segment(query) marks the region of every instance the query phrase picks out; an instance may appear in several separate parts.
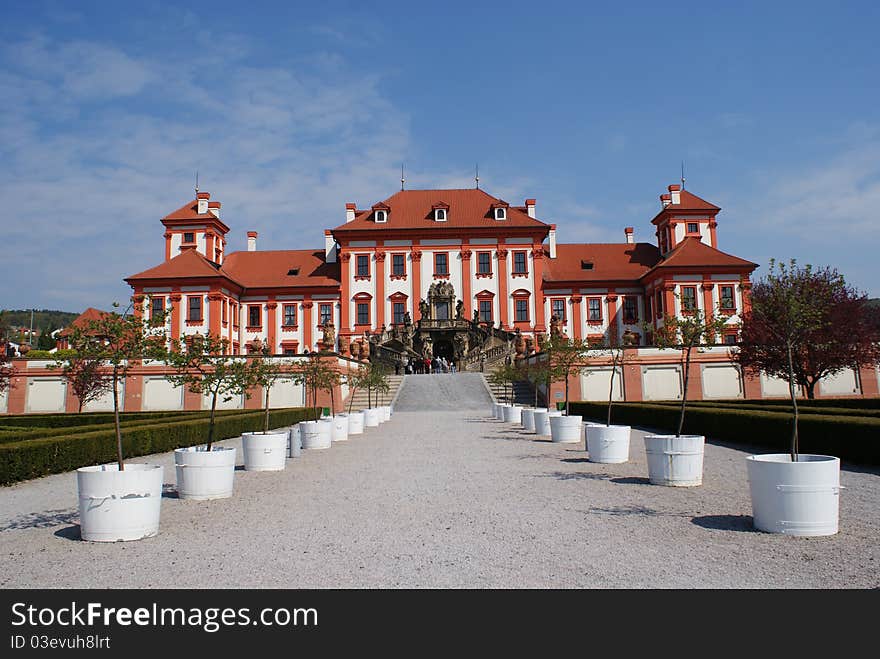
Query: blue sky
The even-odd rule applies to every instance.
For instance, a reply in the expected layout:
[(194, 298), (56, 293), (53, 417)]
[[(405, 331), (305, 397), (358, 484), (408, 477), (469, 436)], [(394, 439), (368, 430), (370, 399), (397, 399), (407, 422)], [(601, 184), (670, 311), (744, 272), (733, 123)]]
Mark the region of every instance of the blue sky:
[(246, 230), (260, 231), (260, 248), (321, 248), (323, 229), (343, 222), (346, 201), (366, 206), (395, 193), (404, 161), (408, 187), (471, 187), (478, 162), (482, 188), (514, 204), (535, 196), (540, 219), (558, 224), (560, 242), (621, 242), (624, 226), (635, 226), (636, 240), (653, 241), (650, 221), (668, 184), (676, 182), (683, 159), (688, 189), (721, 207), (718, 232), (721, 249), (757, 262), (765, 273), (770, 257), (837, 267), (854, 286), (880, 297), (880, 113), (879, 4), (825, 3), (337, 2), (259, 2), (121, 3), (6, 0), (0, 9), (0, 208), (4, 237), (2, 308), (105, 308), (131, 294), (121, 279), (157, 264), (165, 257), (160, 217), (191, 199), (196, 169), (203, 188), (223, 203), (223, 218), (231, 227), (229, 251), (244, 249)]

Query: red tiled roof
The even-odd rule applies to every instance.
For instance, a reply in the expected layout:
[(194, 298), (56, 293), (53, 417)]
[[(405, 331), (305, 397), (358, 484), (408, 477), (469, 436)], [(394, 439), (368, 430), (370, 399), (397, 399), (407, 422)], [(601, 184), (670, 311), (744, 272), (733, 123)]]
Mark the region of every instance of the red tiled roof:
[[(543, 280), (547, 282), (576, 281), (636, 281), (661, 259), (657, 246), (647, 243), (637, 243), (593, 244), (557, 244), (557, 259), (546, 259)], [(593, 263), (592, 269), (583, 269), (582, 262)]]
[[(324, 250), (278, 250), (274, 251), (245, 251), (235, 252), (226, 256), (222, 269), (233, 279), (248, 288), (263, 288), (309, 286), (331, 286), (338, 287), (340, 283), (340, 268), (338, 263), (326, 264)], [(287, 274), (294, 269), (299, 270), (296, 275)]]
[(757, 264), (723, 252), (704, 243), (697, 237), (687, 237), (670, 252), (658, 263), (651, 269), (689, 267), (729, 267), (737, 269), (747, 269), (752, 270), (758, 267)]
[[(491, 206), (502, 201), (479, 189), (453, 189), (449, 190), (402, 190), (383, 201), (390, 209), (386, 223), (376, 224), (372, 218), (372, 209), (356, 211), (355, 220), (337, 226), (334, 231), (393, 229), (484, 228), (505, 227), (533, 227), (537, 229), (550, 229), (549, 225), (528, 216), (524, 207), (509, 207), (506, 220), (495, 220)], [(447, 221), (437, 223), (433, 218), (433, 208), (440, 204), (448, 204)]]
[(150, 279), (178, 278), (182, 277), (191, 278), (208, 278), (226, 275), (219, 266), (206, 258), (194, 249), (187, 249), (171, 259), (157, 266), (126, 278), (125, 282)]
[[(712, 213), (716, 213), (722, 209), (686, 190), (680, 190), (680, 204), (670, 204), (665, 207), (653, 218), (652, 222), (655, 223), (659, 218), (665, 214), (674, 213), (681, 211), (706, 211)], [(664, 194), (663, 197), (670, 197), (670, 194)]]
[(84, 328), (91, 322), (98, 321), (104, 317), (109, 315), (111, 313), (89, 307), (75, 319), (71, 322), (69, 326), (63, 329), (59, 334), (59, 336), (64, 337), (69, 335), (71, 330), (75, 327)]

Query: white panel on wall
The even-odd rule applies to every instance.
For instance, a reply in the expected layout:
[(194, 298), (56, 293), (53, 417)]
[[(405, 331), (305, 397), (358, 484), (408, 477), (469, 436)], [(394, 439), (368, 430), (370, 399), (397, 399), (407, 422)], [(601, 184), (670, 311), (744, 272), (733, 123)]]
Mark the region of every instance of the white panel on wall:
[[(588, 401), (607, 401), (611, 384), (612, 367), (590, 367), (583, 370), (581, 377), (581, 399)], [(613, 400), (618, 401), (624, 400), (622, 374), (621, 370), (618, 366), (614, 377)]]
[(680, 370), (678, 366), (645, 366), (643, 370), (643, 394), (644, 400), (681, 400), (681, 385)]
[(733, 365), (725, 364), (703, 364), (702, 369), (703, 398), (743, 398), (743, 389), (739, 368)]
[[(102, 412), (113, 411), (113, 393), (111, 389), (98, 399), (90, 402), (83, 406), (83, 412)], [(119, 400), (120, 410), (124, 409), (124, 384), (120, 382), (119, 393)]]
[(819, 383), (819, 390), (821, 394), (826, 396), (833, 395), (852, 395), (860, 393), (856, 374), (853, 369), (846, 369), (840, 372), (822, 379)]
[(0, 393), (0, 412), (6, 413), (8, 409), (8, 391), (4, 391)]
[(65, 412), (66, 383), (63, 378), (29, 378), (28, 385), (26, 408), (26, 412)]
[(296, 385), (290, 382), (278, 382), (273, 387), (270, 396), (270, 408), (274, 409), (292, 407), (301, 407), (305, 405), (304, 388), (302, 385)]
[[(226, 401), (223, 400), (223, 396), (218, 395), (216, 409), (242, 409), (244, 396), (239, 394), (240, 395), (233, 395), (230, 400)], [(202, 410), (211, 410), (211, 395), (202, 395)]]
[(760, 379), (762, 394), (763, 397), (784, 397), (789, 396), (789, 383), (784, 379), (769, 376), (763, 372)]
[(143, 380), (143, 396), (142, 409), (146, 411), (167, 410), (178, 410), (183, 409), (183, 387), (175, 387), (163, 377), (153, 377), (145, 376)]

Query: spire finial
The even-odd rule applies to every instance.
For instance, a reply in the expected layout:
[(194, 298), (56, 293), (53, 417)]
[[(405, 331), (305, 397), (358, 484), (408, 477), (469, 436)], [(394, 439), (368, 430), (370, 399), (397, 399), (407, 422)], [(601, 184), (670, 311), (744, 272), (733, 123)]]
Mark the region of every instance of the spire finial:
[(196, 196), (198, 196), (199, 190), (198, 170), (196, 170), (196, 174), (195, 189)]
[(479, 167), (477, 162), (475, 165), (475, 177), (476, 189), (479, 189)]
[(681, 189), (684, 191), (685, 187), (684, 163), (682, 159), (681, 164)]
[(404, 165), (405, 164), (401, 163), (401, 176), (400, 180), (401, 184), (401, 191), (405, 190), (404, 189), (405, 183), (404, 169)]

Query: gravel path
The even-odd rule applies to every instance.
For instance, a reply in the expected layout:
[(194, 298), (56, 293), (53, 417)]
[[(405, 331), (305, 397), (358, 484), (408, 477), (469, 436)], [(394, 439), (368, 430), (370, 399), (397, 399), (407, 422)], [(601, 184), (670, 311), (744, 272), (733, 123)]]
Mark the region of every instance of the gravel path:
[[(164, 498), (160, 535), (142, 541), (111, 544), (78, 541), (75, 473), (60, 474), (0, 489), (0, 555), (3, 559), (1, 587), (260, 588), (390, 587), (685, 588), (863, 588), (880, 586), (880, 469), (843, 468), (839, 535), (827, 538), (800, 539), (753, 532), (744, 457), (749, 453), (728, 445), (708, 444), (706, 450), (703, 486), (685, 489), (648, 485), (642, 432), (634, 431), (629, 464), (603, 465), (587, 462), (583, 446), (554, 444), (487, 417), (484, 410), (397, 412), (388, 423), (326, 450), (306, 451), (279, 473), (237, 471), (234, 497), (208, 503)], [(173, 459), (171, 453), (134, 460), (164, 463), (167, 488), (173, 492)], [(401, 398), (407, 408), (426, 394), (420, 394)], [(240, 439), (221, 443), (240, 447)]]

